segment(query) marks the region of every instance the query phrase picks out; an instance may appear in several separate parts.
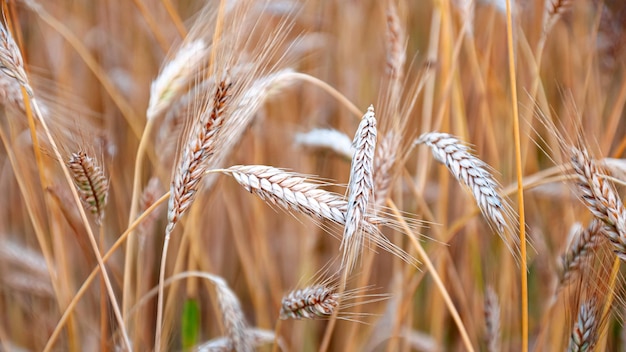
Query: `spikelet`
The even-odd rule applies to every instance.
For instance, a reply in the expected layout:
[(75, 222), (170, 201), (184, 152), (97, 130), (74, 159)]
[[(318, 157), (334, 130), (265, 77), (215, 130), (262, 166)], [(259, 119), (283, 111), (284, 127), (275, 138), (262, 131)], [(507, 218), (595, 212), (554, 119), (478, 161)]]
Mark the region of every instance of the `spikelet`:
[(101, 167), (99, 165), (96, 159), (89, 156), (83, 151), (78, 151), (77, 153), (73, 153), (67, 164), (82, 201), (90, 212), (95, 215), (96, 224), (100, 224), (103, 217), (108, 195), (108, 182)]
[(355, 149), (353, 155), (351, 167), (350, 180), (348, 186), (348, 206), (346, 214), (346, 219), (341, 247), (343, 251), (342, 263), (349, 272), (355, 267), (357, 259), (362, 251), (364, 237), (364, 233), (361, 227), (370, 206), (370, 201), (374, 196), (374, 188), (373, 167), (377, 133), (376, 126), (376, 122), (373, 106), (369, 106), (367, 113), (363, 117), (356, 132), (353, 144)]

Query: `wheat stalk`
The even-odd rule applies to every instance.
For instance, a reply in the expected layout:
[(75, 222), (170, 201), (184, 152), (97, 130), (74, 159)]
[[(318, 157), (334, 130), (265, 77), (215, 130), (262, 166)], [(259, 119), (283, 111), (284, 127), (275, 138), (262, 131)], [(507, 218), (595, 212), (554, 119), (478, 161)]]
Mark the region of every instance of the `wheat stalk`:
[(488, 221), (492, 224), (506, 245), (512, 250), (506, 236), (510, 226), (507, 220), (512, 211), (508, 205), (499, 194), (500, 186), (489, 171), (489, 166), (470, 152), (470, 148), (463, 144), (458, 138), (446, 133), (432, 132), (423, 134), (416, 140), (415, 144), (425, 144), (431, 148), (434, 158), (445, 165), (459, 182), (470, 190), (479, 208)]
[(374, 189), (373, 166), (377, 135), (375, 114), (374, 116), (374, 107), (370, 105), (367, 112), (363, 117), (359, 125), (353, 141), (354, 149), (351, 167), (350, 178), (348, 186), (348, 205), (346, 213), (346, 218), (341, 246), (343, 253), (342, 264), (350, 271), (355, 267), (357, 259), (362, 251), (364, 236), (361, 226), (368, 211), (370, 204), (370, 198), (374, 198)]
[(67, 163), (67, 165), (72, 174), (73, 178), (81, 199), (91, 213), (95, 215), (97, 224), (100, 224), (103, 218), (108, 196), (108, 182), (101, 167), (98, 165), (97, 160), (89, 156), (83, 151), (79, 151), (73, 154)]
[(582, 201), (593, 214), (605, 224), (603, 232), (613, 244), (616, 254), (622, 261), (626, 261), (626, 210), (620, 198), (616, 192), (612, 184), (602, 176), (604, 174), (593, 159), (591, 159), (586, 149), (579, 149), (575, 147), (571, 147), (571, 157), (570, 161), (574, 171), (578, 178), (576, 185)]

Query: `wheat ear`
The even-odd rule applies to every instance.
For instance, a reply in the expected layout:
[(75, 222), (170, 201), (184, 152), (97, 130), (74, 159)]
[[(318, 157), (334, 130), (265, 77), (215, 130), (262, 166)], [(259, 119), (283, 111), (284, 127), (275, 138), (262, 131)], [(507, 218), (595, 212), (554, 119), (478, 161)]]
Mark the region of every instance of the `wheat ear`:
[(485, 291), (484, 305), (485, 327), (486, 328), (485, 335), (485, 340), (487, 344), (487, 351), (492, 352), (500, 351), (499, 345), (500, 333), (500, 307), (497, 295), (492, 287), (489, 285)]
[(221, 277), (214, 276), (212, 280), (215, 285), (217, 294), (218, 304), (222, 314), (223, 321), (227, 336), (232, 345), (232, 350), (245, 352), (254, 350), (252, 340), (246, 332), (247, 328), (247, 324), (238, 299)]
[(603, 232), (613, 244), (616, 254), (622, 261), (626, 261), (626, 210), (621, 200), (610, 181), (604, 178), (603, 174), (595, 161), (591, 159), (586, 149), (579, 149), (572, 146), (570, 162), (578, 178), (577, 183), (577, 187), (582, 201), (593, 214), (605, 224)]
[(340, 295), (337, 293), (335, 288), (324, 285), (315, 285), (292, 291), (282, 299), (280, 314), (280, 319), (305, 319), (330, 318), (336, 308), (338, 307)]
[[(232, 341), (227, 337), (219, 337), (221, 338), (214, 339), (200, 345), (196, 349), (197, 352), (229, 352), (235, 350)], [(274, 342), (276, 337), (273, 331), (252, 328), (246, 330), (245, 334), (249, 336), (254, 347), (258, 347), (262, 345)], [(281, 346), (281, 350), (286, 350), (280, 338), (278, 340), (278, 345)]]
[(72, 154), (67, 165), (72, 174), (74, 182), (76, 186), (81, 199), (91, 213), (94, 214), (97, 224), (100, 224), (104, 216), (104, 211), (108, 196), (108, 182), (101, 167), (98, 164), (96, 159), (89, 156), (83, 150)]
[(351, 166), (350, 178), (348, 186), (348, 206), (346, 214), (346, 219), (341, 247), (343, 251), (342, 263), (349, 272), (355, 267), (358, 258), (362, 250), (364, 237), (364, 233), (361, 227), (370, 206), (370, 198), (374, 198), (374, 189), (373, 166), (377, 135), (375, 114), (373, 106), (370, 105), (366, 113), (361, 120), (354, 138), (354, 151)]
[(446, 133), (430, 132), (422, 135), (416, 140), (415, 144), (425, 144), (431, 148), (434, 158), (445, 165), (459, 182), (470, 190), (479, 208), (488, 221), (492, 224), (506, 245), (510, 248), (510, 244), (506, 237), (510, 224), (506, 221), (512, 210), (499, 194), (500, 186), (489, 171), (489, 166), (470, 152), (470, 148), (462, 143), (458, 138)]
[(597, 340), (598, 316), (598, 311), (595, 302), (592, 301), (583, 303), (580, 306), (577, 319), (572, 331), (569, 344), (567, 351), (572, 352), (582, 352), (593, 351)]
[(603, 237), (601, 235), (604, 226), (602, 222), (596, 219), (592, 221), (586, 229), (581, 229), (575, 233), (573, 241), (567, 252), (562, 255), (561, 260), (560, 285), (563, 286), (567, 284), (581, 272), (584, 264), (589, 258), (593, 252), (599, 245)]
[[(346, 222), (348, 203), (342, 195), (319, 188), (320, 184), (311, 182), (307, 177), (269, 166), (261, 165), (236, 165), (224, 170), (213, 170), (229, 174), (246, 190), (256, 195), (269, 204), (280, 208), (288, 212), (302, 213), (318, 221), (324, 219), (345, 226)], [(364, 217), (360, 226), (367, 234), (372, 241), (382, 248), (409, 263), (415, 265), (416, 260), (391, 242), (380, 232), (376, 225), (395, 227), (394, 223), (386, 218), (382, 218), (368, 212)]]

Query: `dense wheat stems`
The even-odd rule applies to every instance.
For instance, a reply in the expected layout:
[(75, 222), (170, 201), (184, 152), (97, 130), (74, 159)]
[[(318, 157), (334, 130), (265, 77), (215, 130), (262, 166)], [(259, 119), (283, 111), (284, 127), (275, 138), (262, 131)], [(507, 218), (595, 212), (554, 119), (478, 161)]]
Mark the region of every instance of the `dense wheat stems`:
[(376, 122), (373, 106), (370, 106), (361, 121), (359, 125), (353, 141), (354, 151), (351, 166), (350, 178), (348, 186), (348, 205), (346, 215), (346, 219), (341, 246), (343, 250), (342, 264), (345, 266), (347, 271), (351, 271), (355, 266), (358, 258), (362, 250), (364, 233), (361, 227), (370, 206), (370, 199), (374, 197), (374, 186), (373, 167), (377, 133), (376, 126)]
[(623, 261), (626, 261), (626, 210), (619, 196), (610, 182), (603, 177), (603, 174), (592, 158), (589, 155), (586, 149), (580, 149), (572, 147), (570, 160), (574, 171), (578, 177), (577, 186), (581, 200), (596, 217), (606, 224), (602, 232), (608, 237), (614, 247), (616, 255)]

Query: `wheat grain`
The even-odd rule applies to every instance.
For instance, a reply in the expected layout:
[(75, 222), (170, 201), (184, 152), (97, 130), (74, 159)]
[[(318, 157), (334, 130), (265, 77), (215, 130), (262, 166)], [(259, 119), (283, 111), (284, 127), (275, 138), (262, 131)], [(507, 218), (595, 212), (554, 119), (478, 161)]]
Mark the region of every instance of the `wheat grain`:
[(575, 147), (571, 147), (571, 157), (570, 161), (574, 171), (578, 177), (577, 186), (581, 200), (593, 214), (605, 224), (603, 233), (606, 235), (613, 245), (616, 254), (622, 261), (626, 261), (626, 210), (621, 200), (610, 182), (603, 177), (604, 174), (593, 159), (591, 159), (586, 149), (579, 149)]
[(76, 153), (73, 153), (67, 164), (69, 169), (72, 173), (73, 179), (82, 200), (90, 212), (95, 215), (97, 224), (100, 224), (103, 217), (108, 195), (108, 182), (101, 167), (100, 167), (95, 159), (89, 156), (84, 151), (80, 151)]
[(353, 144), (355, 149), (353, 155), (351, 167), (350, 178), (348, 186), (348, 205), (346, 213), (346, 218), (341, 246), (343, 249), (343, 255), (342, 262), (349, 271), (355, 267), (357, 259), (362, 251), (364, 237), (364, 233), (361, 227), (370, 206), (370, 198), (374, 197), (373, 163), (377, 137), (376, 122), (373, 106), (369, 106), (367, 113), (363, 117), (356, 132)]

